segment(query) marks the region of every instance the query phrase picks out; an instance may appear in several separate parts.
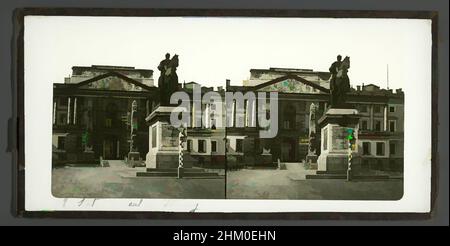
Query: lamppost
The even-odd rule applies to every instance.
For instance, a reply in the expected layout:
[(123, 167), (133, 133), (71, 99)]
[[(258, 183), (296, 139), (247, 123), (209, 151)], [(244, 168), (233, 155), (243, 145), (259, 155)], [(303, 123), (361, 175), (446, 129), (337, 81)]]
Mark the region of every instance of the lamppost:
[(223, 138), (225, 146), (224, 152), (225, 154), (224, 153), (225, 168), (225, 172), (229, 171), (228, 170), (227, 153), (228, 155), (228, 139), (226, 135), (226, 133), (224, 138)]
[(183, 174), (184, 161), (183, 154), (184, 146), (187, 140), (187, 133), (186, 128), (183, 124), (182, 126), (178, 128), (179, 132), (179, 162), (177, 170), (177, 176), (178, 178), (182, 178)]
[(351, 181), (352, 179), (352, 158), (353, 158), (352, 154), (354, 149), (355, 149), (356, 139), (354, 135), (354, 129), (350, 128), (347, 129), (348, 151), (348, 162), (347, 177), (347, 181)]
[[(211, 111), (209, 115), (209, 121), (208, 125), (209, 125), (211, 130), (210, 132), (211, 136), (215, 135), (212, 133), (216, 130), (215, 115), (215, 105), (216, 104), (212, 103), (208, 105)], [(210, 160), (210, 165), (211, 167), (213, 162), (214, 164), (214, 159), (215, 159), (213, 154), (212, 147), (212, 140), (211, 143)], [(217, 144), (216, 142), (216, 144), (216, 152), (218, 147)]]
[(134, 135), (134, 130), (137, 129), (137, 122), (135, 122), (134, 117), (134, 113), (137, 112), (137, 104), (136, 100), (133, 100), (131, 108), (130, 120), (131, 124), (130, 129), (130, 149), (129, 151), (130, 153), (133, 152), (134, 144), (134, 138), (136, 135), (135, 133)]

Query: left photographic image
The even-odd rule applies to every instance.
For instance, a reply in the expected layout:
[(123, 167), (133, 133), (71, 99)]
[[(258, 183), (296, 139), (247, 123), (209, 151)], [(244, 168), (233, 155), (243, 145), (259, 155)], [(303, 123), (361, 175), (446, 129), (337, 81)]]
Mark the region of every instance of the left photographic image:
[[(158, 66), (160, 73), (159, 78), (154, 78), (152, 69), (143, 69), (125, 66), (98, 65), (84, 66), (73, 66), (69, 77), (61, 78), (61, 83), (53, 83), (52, 184), (52, 195), (59, 198), (79, 197), (86, 198), (173, 198), (222, 199), (225, 195), (225, 162), (224, 151), (220, 151), (219, 143), (225, 136), (224, 128), (217, 127), (193, 130), (182, 125), (177, 127), (170, 124), (170, 115), (175, 107), (170, 105), (169, 99), (172, 92), (181, 90), (188, 94), (193, 92), (185, 82), (181, 88), (177, 75), (178, 57), (167, 53)], [(192, 146), (192, 138), (198, 139), (201, 146)], [(200, 104), (203, 109), (203, 115), (207, 116), (206, 104)], [(158, 82), (160, 90), (155, 86)], [(195, 147), (195, 153), (190, 152)]]

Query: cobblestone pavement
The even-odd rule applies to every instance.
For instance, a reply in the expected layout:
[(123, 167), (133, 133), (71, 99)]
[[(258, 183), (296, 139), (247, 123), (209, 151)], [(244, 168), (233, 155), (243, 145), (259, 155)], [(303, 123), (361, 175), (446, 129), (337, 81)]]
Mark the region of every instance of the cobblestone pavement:
[(379, 181), (350, 181), (333, 179), (309, 180), (304, 179), (306, 174), (312, 174), (313, 171), (304, 169), (300, 164), (294, 163), (286, 164), (286, 170), (252, 170), (244, 169), (237, 171), (231, 171), (227, 172), (227, 198), (236, 199), (316, 199), (339, 200), (396, 200), (401, 198), (403, 194), (403, 181), (400, 179), (395, 179)]
[(216, 199), (223, 198), (225, 194), (225, 179), (187, 179), (165, 178), (131, 178), (138, 171), (144, 171), (146, 168), (131, 168), (126, 166), (123, 161), (109, 161), (108, 167), (68, 167), (54, 168), (52, 174), (52, 192), (55, 197), (68, 198), (66, 197), (83, 198), (177, 198)]
[(340, 200), (396, 200), (401, 198), (403, 194), (403, 180), (397, 179), (378, 181), (356, 181), (348, 182), (344, 180), (305, 180), (305, 175), (314, 171), (304, 169), (300, 164), (293, 163), (287, 164), (285, 170), (255, 170), (245, 169), (237, 171), (228, 171), (226, 179), (187, 179), (165, 178), (132, 178), (138, 170), (144, 172), (145, 168), (129, 168), (121, 161), (109, 161), (109, 165), (105, 167), (63, 167), (53, 169), (52, 178), (52, 191), (54, 196), (64, 198), (70, 197), (77, 198), (181, 198), (204, 199), (223, 199), (225, 195), (225, 181), (227, 198), (234, 199), (317, 199)]

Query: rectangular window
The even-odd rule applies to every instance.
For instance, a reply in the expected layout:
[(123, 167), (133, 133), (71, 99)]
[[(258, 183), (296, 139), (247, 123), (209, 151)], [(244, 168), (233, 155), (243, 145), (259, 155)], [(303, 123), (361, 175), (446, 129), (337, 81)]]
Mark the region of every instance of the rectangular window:
[(381, 121), (379, 120), (375, 120), (374, 123), (374, 130), (377, 131), (381, 131)]
[(68, 105), (68, 98), (66, 97), (61, 97), (63, 98), (59, 98), (59, 106), (63, 107), (67, 107)]
[(382, 142), (377, 142), (376, 145), (376, 154), (379, 156), (383, 156), (384, 154), (384, 143)]
[(395, 132), (396, 130), (396, 122), (395, 120), (391, 120), (390, 122), (389, 120), (389, 131), (391, 132)]
[(214, 130), (216, 129), (216, 119), (211, 119), (211, 129)]
[(389, 150), (391, 155), (395, 155), (396, 153), (396, 144), (394, 143), (390, 143)]
[(307, 106), (306, 103), (307, 102), (300, 102), (298, 103), (299, 111), (303, 111), (302, 112), (306, 111)]
[(362, 120), (361, 125), (361, 130), (368, 130), (368, 121), (366, 120)]
[(236, 152), (243, 152), (243, 139), (236, 139)]
[(284, 129), (290, 129), (290, 121), (286, 121), (288, 120), (284, 121)]
[(112, 127), (112, 119), (108, 118), (106, 118), (105, 121), (105, 127), (109, 128)]
[(188, 139), (190, 140), (187, 140), (187, 151), (190, 152), (192, 151), (192, 140)]
[(58, 139), (58, 149), (63, 150), (65, 150), (65, 137), (61, 136), (59, 136)]
[(57, 124), (59, 125), (63, 125), (67, 124), (67, 112), (58, 112), (57, 115)]
[(372, 154), (370, 152), (370, 142), (363, 142), (363, 155), (368, 155)]
[(362, 113), (367, 113), (368, 112), (368, 108), (367, 105), (361, 105), (360, 110)]
[(395, 113), (395, 106), (390, 106), (389, 108), (389, 112), (393, 113), (394, 111)]
[(374, 113), (381, 113), (381, 107), (378, 105), (374, 105), (373, 108)]
[(204, 140), (198, 140), (198, 152), (201, 153), (205, 153), (206, 151), (206, 147), (205, 149), (206, 141)]
[(211, 152), (217, 152), (217, 141), (211, 141)]

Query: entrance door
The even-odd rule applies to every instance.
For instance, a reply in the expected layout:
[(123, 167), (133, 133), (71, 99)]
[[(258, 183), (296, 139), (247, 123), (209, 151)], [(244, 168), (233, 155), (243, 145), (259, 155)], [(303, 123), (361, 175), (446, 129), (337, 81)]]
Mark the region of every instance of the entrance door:
[(294, 162), (296, 161), (296, 157), (295, 153), (296, 143), (294, 139), (289, 139), (289, 138), (284, 140), (281, 146), (281, 160), (287, 162)]
[(106, 138), (103, 142), (103, 158), (107, 160), (117, 159), (117, 141), (115, 138), (111, 137), (112, 138)]

